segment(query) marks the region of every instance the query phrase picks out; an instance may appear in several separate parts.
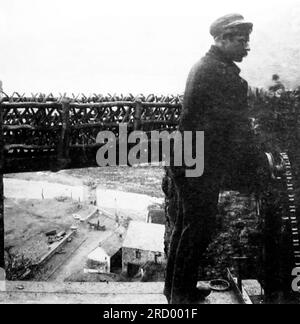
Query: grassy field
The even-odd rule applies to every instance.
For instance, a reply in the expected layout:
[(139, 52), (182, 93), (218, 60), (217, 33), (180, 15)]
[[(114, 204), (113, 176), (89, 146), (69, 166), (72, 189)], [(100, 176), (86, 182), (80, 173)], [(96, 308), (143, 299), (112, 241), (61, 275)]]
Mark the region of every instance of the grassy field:
[(91, 187), (100, 186), (104, 188), (147, 195), (158, 198), (165, 197), (161, 189), (161, 184), (164, 173), (163, 168), (159, 167), (146, 167), (118, 167), (96, 168), (92, 168), (82, 169), (63, 171), (63, 174), (71, 175), (82, 180), (84, 184)]

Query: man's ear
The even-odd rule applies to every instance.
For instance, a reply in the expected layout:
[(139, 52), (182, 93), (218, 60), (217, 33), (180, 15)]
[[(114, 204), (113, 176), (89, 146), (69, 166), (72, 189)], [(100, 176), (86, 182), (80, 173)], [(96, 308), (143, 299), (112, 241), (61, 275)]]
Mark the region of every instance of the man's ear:
[(232, 34), (224, 34), (220, 36), (223, 42), (227, 42), (232, 40), (233, 36)]
[(214, 38), (215, 41), (215, 44), (221, 46), (221, 47), (224, 46), (225, 42), (224, 37), (221, 35)]
[(223, 36), (222, 35), (218, 35), (220, 36), (217, 36), (214, 38), (215, 42), (221, 42), (223, 40)]

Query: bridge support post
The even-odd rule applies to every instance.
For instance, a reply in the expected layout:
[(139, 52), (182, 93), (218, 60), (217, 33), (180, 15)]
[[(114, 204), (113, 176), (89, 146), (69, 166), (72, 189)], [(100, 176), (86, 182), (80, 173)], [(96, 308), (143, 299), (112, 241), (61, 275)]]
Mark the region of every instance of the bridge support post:
[(134, 126), (134, 131), (141, 130), (142, 123), (141, 121), (143, 110), (143, 106), (141, 100), (138, 98), (136, 101), (135, 114), (134, 119), (135, 117)]
[(57, 169), (60, 170), (65, 168), (70, 162), (69, 152), (70, 138), (70, 124), (69, 120), (70, 108), (70, 101), (67, 97), (62, 100), (62, 128), (60, 142), (58, 146), (58, 164)]

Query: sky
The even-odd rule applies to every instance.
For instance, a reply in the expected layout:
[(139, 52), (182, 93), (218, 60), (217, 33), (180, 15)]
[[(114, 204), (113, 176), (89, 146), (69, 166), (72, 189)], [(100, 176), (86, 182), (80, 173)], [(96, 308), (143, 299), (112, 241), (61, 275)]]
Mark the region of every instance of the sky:
[(300, 0), (263, 0), (257, 1), (225, 0), (102, 0), (0, 0), (0, 35), (1, 39), (0, 62), (0, 77), (5, 92), (10, 94), (14, 92), (30, 94), (39, 92), (59, 94), (60, 93), (110, 94), (130, 93), (183, 94), (186, 79), (191, 66), (206, 53), (213, 41), (209, 33), (209, 26), (216, 19), (225, 14), (235, 12), (243, 14), (247, 20), (253, 21), (255, 27), (252, 36), (252, 50), (245, 62), (241, 64), (243, 75), (252, 86), (267, 86), (273, 73), (279, 72), (286, 83), (293, 87), (300, 79), (300, 56), (300, 23)]

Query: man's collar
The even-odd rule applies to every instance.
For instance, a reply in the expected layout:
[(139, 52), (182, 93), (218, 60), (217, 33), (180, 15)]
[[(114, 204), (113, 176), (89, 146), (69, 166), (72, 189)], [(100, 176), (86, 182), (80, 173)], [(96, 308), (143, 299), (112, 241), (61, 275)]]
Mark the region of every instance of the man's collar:
[(213, 45), (212, 46), (210, 50), (209, 50), (208, 54), (212, 55), (216, 57), (221, 61), (227, 65), (233, 68), (237, 74), (240, 74), (241, 71), (239, 67), (231, 60), (226, 57), (222, 51), (217, 46)]

